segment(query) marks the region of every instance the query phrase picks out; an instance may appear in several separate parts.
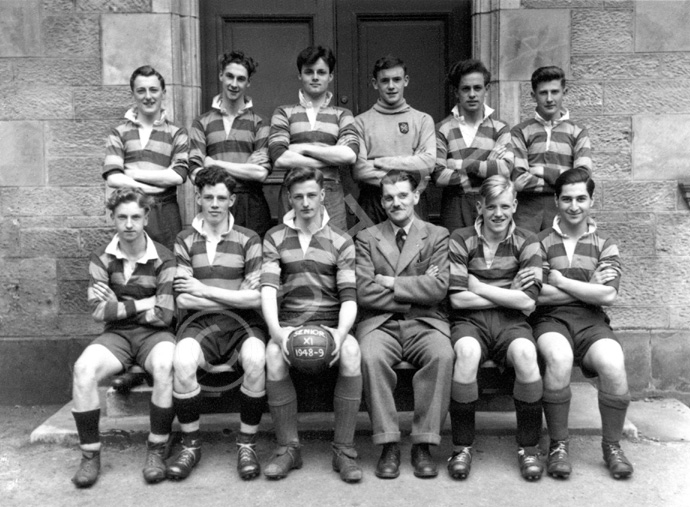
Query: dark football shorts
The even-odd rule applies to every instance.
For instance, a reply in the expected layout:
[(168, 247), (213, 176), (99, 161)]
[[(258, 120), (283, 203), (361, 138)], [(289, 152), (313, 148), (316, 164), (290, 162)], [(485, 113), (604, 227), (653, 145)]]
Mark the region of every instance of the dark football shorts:
[(522, 311), (502, 308), (495, 309), (462, 311), (454, 314), (451, 330), (451, 343), (453, 347), (457, 341), (464, 337), (473, 337), (479, 342), (481, 349), (480, 365), (490, 358), (500, 366), (506, 366), (508, 348), (513, 341), (519, 338), (524, 338), (534, 343), (531, 326), (526, 322), (526, 318)]
[(579, 366), (586, 377), (596, 377), (597, 373), (583, 366), (583, 361), (591, 346), (599, 340), (607, 338), (618, 341), (609, 324), (610, 320), (604, 311), (596, 307), (568, 306), (556, 306), (529, 316), (534, 330), (534, 336), (537, 340), (545, 333), (553, 332), (563, 335), (568, 341), (573, 351), (575, 365)]
[(163, 328), (159, 329), (151, 327), (139, 326), (133, 328), (122, 330), (118, 329), (114, 330), (108, 330), (96, 338), (92, 343), (101, 345), (107, 348), (122, 363), (124, 371), (136, 363), (144, 369), (147, 358), (155, 346), (162, 342), (166, 342), (175, 343), (175, 336), (169, 331)]

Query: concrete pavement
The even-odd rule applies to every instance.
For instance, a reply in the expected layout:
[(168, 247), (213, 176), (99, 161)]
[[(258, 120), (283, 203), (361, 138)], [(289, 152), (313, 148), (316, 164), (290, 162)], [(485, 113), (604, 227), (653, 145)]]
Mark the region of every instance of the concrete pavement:
[[(61, 439), (64, 445), (48, 444), (28, 445), (29, 431), (13, 440), (0, 435), (0, 506), (55, 505), (97, 505), (101, 507), (139, 505), (183, 505), (300, 506), (496, 506), (509, 505), (513, 507), (550, 505), (567, 506), (688, 506), (690, 499), (690, 409), (676, 400), (645, 400), (632, 403), (628, 418), (639, 429), (639, 438), (624, 440), (623, 447), (637, 470), (631, 480), (615, 481), (609, 475), (602, 460), (598, 427), (576, 429), (570, 443), (574, 472), (570, 479), (562, 481), (545, 476), (536, 483), (525, 482), (519, 475), (514, 438), (509, 428), (514, 428), (514, 413), (482, 413), (478, 419), (480, 431), (475, 447), (475, 458), (472, 473), (466, 481), (458, 482), (449, 478), (445, 470), (445, 461), (450, 453), (450, 439), (445, 431), (442, 445), (432, 450), (441, 470), (438, 478), (426, 480), (414, 478), (409, 460), (410, 445), (404, 437), (401, 476), (395, 480), (379, 480), (373, 473), (380, 449), (371, 445), (366, 415), (359, 421), (356, 441), (365, 475), (361, 483), (353, 485), (344, 484), (330, 466), (329, 421), (322, 415), (303, 416), (302, 433), (304, 468), (294, 471), (283, 481), (268, 481), (262, 476), (251, 482), (242, 482), (235, 473), (234, 421), (207, 420), (202, 461), (189, 479), (179, 483), (167, 482), (152, 486), (146, 485), (140, 475), (145, 454), (145, 431), (114, 429), (108, 432), (103, 453), (103, 471), (98, 483), (88, 491), (76, 490), (69, 480), (78, 466), (80, 453), (69, 437)], [(266, 464), (274, 446), (269, 417), (265, 415), (258, 446), (260, 461)], [(404, 413), (402, 428), (409, 430), (409, 421)]]

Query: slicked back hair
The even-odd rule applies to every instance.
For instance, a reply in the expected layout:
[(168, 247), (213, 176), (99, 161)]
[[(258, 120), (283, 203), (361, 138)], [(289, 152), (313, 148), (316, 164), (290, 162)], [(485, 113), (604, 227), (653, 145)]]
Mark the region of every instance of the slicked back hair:
[(532, 90), (536, 91), (537, 86), (541, 83), (548, 82), (555, 80), (560, 80), (562, 88), (565, 88), (566, 84), (565, 72), (560, 67), (554, 66), (545, 66), (539, 68), (534, 71), (531, 77), (531, 82)]
[(381, 187), (386, 184), (395, 184), (399, 182), (408, 181), (413, 191), (416, 191), (419, 184), (419, 179), (415, 174), (410, 172), (394, 169), (387, 172), (385, 176), (382, 179), (381, 183)]
[(474, 73), (481, 73), (484, 78), (484, 84), (485, 86), (489, 84), (491, 79), (491, 73), (481, 61), (474, 59), (469, 59), (456, 62), (451, 68), (448, 73), (447, 78), (448, 81), (454, 89), (458, 89), (463, 76)]
[(290, 170), (286, 176), (284, 182), (284, 186), (289, 192), (295, 184), (312, 180), (316, 181), (320, 188), (323, 189), (324, 181), (323, 173), (320, 169), (304, 167), (298, 167)]
[(516, 196), (516, 192), (514, 184), (506, 177), (499, 175), (494, 175), (484, 180), (480, 188), (480, 195), (485, 203), (497, 197), (507, 191), (511, 193), (514, 199)]
[(584, 183), (586, 184), (586, 188), (590, 198), (592, 197), (595, 189), (595, 183), (587, 169), (582, 167), (576, 167), (563, 172), (558, 177), (554, 183), (556, 197), (560, 197), (563, 186), (571, 184)]
[(332, 74), (334, 70), (336, 61), (335, 55), (331, 49), (321, 46), (310, 46), (300, 52), (297, 58), (297, 64), (298, 72), (301, 73), (302, 69), (305, 65), (310, 66), (315, 64), (319, 59), (323, 59), (326, 64), (328, 65), (329, 71)]
[(130, 78), (130, 85), (131, 91), (134, 91), (134, 83), (137, 77), (140, 76), (148, 77), (151, 76), (156, 76), (159, 80), (162, 90), (165, 90), (165, 81), (162, 75), (150, 65), (145, 65), (135, 69)]

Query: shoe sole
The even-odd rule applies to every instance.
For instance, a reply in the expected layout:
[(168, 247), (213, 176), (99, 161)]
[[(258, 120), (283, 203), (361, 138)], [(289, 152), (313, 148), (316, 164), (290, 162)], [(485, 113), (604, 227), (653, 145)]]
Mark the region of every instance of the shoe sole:
[(260, 475), (260, 470), (255, 470), (257, 471), (246, 473), (239, 473), (240, 478), (245, 481), (254, 479)]
[(464, 480), (469, 476), (469, 472), (465, 472), (461, 473), (455, 472), (457, 473), (449, 473), (450, 477), (455, 480)]
[(278, 474), (266, 471), (264, 471), (264, 476), (269, 479), (274, 480), (279, 480), (284, 478), (288, 475), (290, 471), (300, 469), (302, 468), (302, 464), (301, 464), (291, 467), (286, 473)]
[(620, 472), (618, 473), (612, 473), (613, 478), (617, 480), (622, 480), (627, 479), (631, 477), (633, 473), (631, 472)]
[(415, 470), (414, 475), (415, 477), (425, 479), (438, 477), (438, 472), (432, 473), (419, 473), (416, 471)]
[(376, 478), (377, 477), (381, 479), (394, 479), (400, 476), (400, 472), (398, 471), (394, 473), (381, 473), (377, 471), (375, 471)]

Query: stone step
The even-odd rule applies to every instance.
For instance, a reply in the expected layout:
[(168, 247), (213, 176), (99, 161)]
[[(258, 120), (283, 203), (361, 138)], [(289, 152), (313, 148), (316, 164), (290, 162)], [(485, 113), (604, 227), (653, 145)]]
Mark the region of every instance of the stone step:
[[(601, 427), (596, 390), (591, 384), (578, 382), (571, 385), (573, 393), (569, 424), (571, 435), (600, 435)], [(31, 443), (57, 443), (72, 445), (78, 442), (75, 424), (71, 413), (72, 403), (70, 402), (47, 420), (31, 434)], [(106, 441), (118, 442), (124, 438), (143, 438), (149, 431), (148, 411), (137, 415), (113, 417), (107, 414), (102, 415), (100, 426), (102, 438)], [(495, 412), (479, 411), (476, 418), (478, 434), (489, 435), (514, 435), (516, 422), (514, 412)], [(206, 433), (220, 432), (227, 434), (237, 431), (240, 423), (238, 412), (232, 413), (206, 413), (201, 416), (202, 431)], [(299, 413), (299, 430), (303, 432), (331, 434), (333, 427), (333, 412)], [(371, 434), (371, 426), (367, 412), (360, 412), (357, 417), (356, 430), (359, 434)], [(410, 433), (413, 413), (409, 411), (402, 411), (400, 415), (400, 428), (405, 435)], [(273, 433), (273, 424), (270, 416), (264, 415), (259, 428), (261, 432)], [(637, 430), (634, 424), (626, 419), (625, 432), (627, 437), (637, 438)], [(450, 432), (450, 418), (447, 417), (441, 432), (447, 436)], [(174, 430), (179, 431), (179, 426), (176, 421)]]

